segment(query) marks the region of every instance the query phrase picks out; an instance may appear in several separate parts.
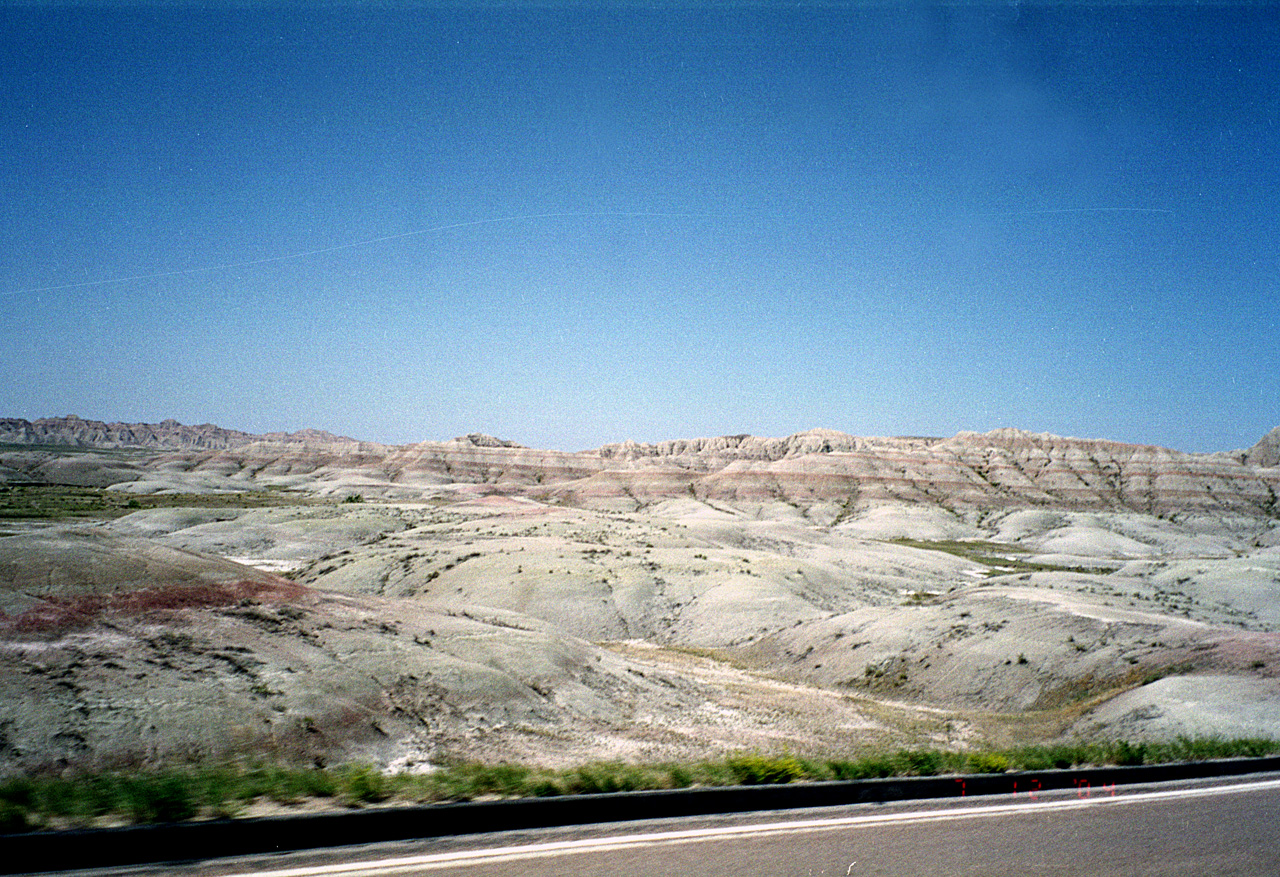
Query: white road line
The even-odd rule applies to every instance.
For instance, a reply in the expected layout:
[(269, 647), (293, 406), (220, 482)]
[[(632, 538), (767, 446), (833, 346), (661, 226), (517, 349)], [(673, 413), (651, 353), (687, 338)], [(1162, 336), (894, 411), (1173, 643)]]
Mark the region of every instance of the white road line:
[(463, 866), (486, 865), (563, 855), (613, 851), (645, 847), (739, 838), (820, 832), (859, 827), (984, 818), (1019, 813), (1071, 810), (1103, 806), (1118, 806), (1164, 800), (1217, 796), (1280, 788), (1280, 779), (1223, 786), (1136, 793), (1102, 797), (949, 808), (931, 811), (866, 815), (835, 818), (760, 823), (747, 825), (621, 835), (577, 840), (540, 843), (352, 862), (339, 864), (247, 872), (226, 872), (237, 877), (326, 877), (333, 875), (392, 874)]

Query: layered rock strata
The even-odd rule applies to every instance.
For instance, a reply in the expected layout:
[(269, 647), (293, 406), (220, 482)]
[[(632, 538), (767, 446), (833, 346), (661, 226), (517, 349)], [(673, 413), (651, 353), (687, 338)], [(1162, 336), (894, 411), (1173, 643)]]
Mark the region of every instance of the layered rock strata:
[[(305, 480), (309, 490), (359, 489), (364, 494), (396, 499), (427, 498), (446, 486), (475, 485), (481, 492), (522, 493), (563, 504), (626, 510), (681, 496), (758, 505), (779, 502), (805, 509), (824, 503), (847, 509), (887, 501), (933, 504), (948, 508), (1059, 507), (1076, 510), (1126, 510), (1158, 515), (1207, 512), (1268, 518), (1280, 513), (1280, 470), (1274, 462), (1277, 430), (1247, 452), (1193, 455), (1158, 447), (1001, 429), (983, 434), (964, 432), (950, 438), (862, 438), (828, 430), (813, 430), (782, 438), (735, 436), (644, 444), (629, 442), (576, 453), (533, 449), (477, 433), (449, 441), (397, 446), (360, 442), (313, 431), (282, 436), (253, 436), (212, 427), (185, 427), (170, 421), (157, 425), (107, 424), (66, 418), (40, 421), (0, 420), (0, 440), (12, 443), (167, 449), (174, 451), (136, 464), (137, 476), (118, 478), (144, 493), (167, 483), (150, 476), (164, 473), (207, 476), (212, 490), (299, 486)], [(0, 460), (8, 479), (56, 480), (57, 465), (24, 473), (12, 460)]]

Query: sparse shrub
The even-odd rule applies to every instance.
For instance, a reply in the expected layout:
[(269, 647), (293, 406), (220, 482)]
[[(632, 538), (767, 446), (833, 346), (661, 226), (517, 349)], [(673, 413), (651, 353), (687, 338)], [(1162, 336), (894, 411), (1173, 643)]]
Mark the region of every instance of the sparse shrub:
[(1055, 744), (1019, 748), (1011, 753), (1011, 759), (1020, 769), (1029, 770), (1063, 769), (1083, 764), (1102, 764), (1108, 761), (1107, 753), (1103, 748), (1086, 744), (1071, 745), (1065, 744)]
[(262, 797), (281, 803), (295, 803), (305, 797), (332, 797), (338, 793), (338, 785), (332, 773), (321, 770), (294, 770), (272, 765), (253, 768), (240, 777), (235, 795), (240, 801), (249, 801)]
[(887, 756), (877, 755), (867, 757), (854, 761), (837, 760), (828, 762), (828, 769), (833, 777), (840, 780), (851, 780), (888, 777), (893, 775), (896, 769), (892, 759)]
[(727, 762), (737, 781), (744, 785), (783, 784), (804, 778), (805, 770), (802, 764), (792, 756), (769, 757), (756, 754), (732, 756)]
[(688, 769), (679, 765), (673, 765), (666, 769), (667, 771), (671, 787), (676, 788), (687, 788), (693, 784), (693, 779), (692, 775)]
[(0, 800), (0, 834), (8, 834), (24, 832), (34, 827), (28, 821), (26, 808), (6, 800)]
[(1280, 749), (1280, 742), (1267, 738), (1245, 738), (1234, 741), (1226, 741), (1231, 750), (1230, 755), (1237, 757), (1262, 757), (1274, 754)]
[(938, 774), (941, 770), (943, 759), (942, 754), (935, 750), (901, 750), (893, 757), (899, 768), (898, 773), (908, 775), (931, 776)]
[(528, 781), (531, 772), (529, 768), (523, 766), (504, 763), (496, 765), (474, 765), (462, 772), (468, 776), (471, 796), (489, 794), (518, 795)]
[(565, 790), (571, 793), (587, 794), (608, 793), (628, 790), (620, 775), (619, 766), (615, 764), (598, 764), (580, 767), (565, 778)]
[(558, 780), (551, 778), (543, 778), (533, 783), (529, 788), (529, 793), (535, 797), (556, 797), (565, 794), (565, 789)]
[(121, 798), (120, 791), (121, 782), (119, 776), (112, 774), (84, 777), (76, 783), (80, 786), (81, 804), (81, 813), (89, 818), (119, 811)]
[(81, 801), (78, 793), (77, 786), (74, 782), (60, 778), (51, 778), (46, 780), (41, 784), (38, 797), (39, 807), (43, 812), (62, 817), (79, 815)]
[(192, 818), (197, 812), (198, 807), (189, 778), (178, 774), (162, 774), (150, 776), (144, 775), (126, 780), (122, 783), (121, 790), (127, 810), (135, 822), (146, 823), (178, 822)]
[(490, 765), (479, 763), (465, 762), (449, 766), (428, 776), (420, 778), (421, 794), (428, 800), (471, 800), (485, 796), (516, 797), (535, 795), (534, 789), (539, 783), (549, 778), (547, 774), (524, 766), (505, 763)]
[(16, 777), (0, 784), (0, 807), (16, 808), (19, 812), (25, 812), (36, 806), (36, 788), (33, 781), (24, 777)]
[(967, 765), (970, 770), (977, 773), (1002, 773), (1008, 770), (1010, 766), (1010, 761), (1008, 757), (999, 753), (981, 752), (983, 753), (973, 753), (968, 756)]
[(621, 791), (634, 791), (663, 788), (667, 787), (667, 773), (654, 768), (635, 765), (628, 765), (623, 770), (620, 779)]
[(388, 777), (370, 765), (360, 765), (344, 771), (341, 778), (342, 797), (348, 802), (355, 805), (380, 802), (390, 797), (390, 783)]
[(1142, 742), (1132, 746), (1128, 741), (1120, 741), (1116, 748), (1115, 760), (1117, 764), (1122, 766), (1139, 765), (1144, 764), (1147, 748)]
[(224, 769), (216, 769), (202, 777), (197, 792), (211, 816), (218, 818), (234, 818), (243, 810), (243, 802), (237, 797), (237, 778), (231, 771)]

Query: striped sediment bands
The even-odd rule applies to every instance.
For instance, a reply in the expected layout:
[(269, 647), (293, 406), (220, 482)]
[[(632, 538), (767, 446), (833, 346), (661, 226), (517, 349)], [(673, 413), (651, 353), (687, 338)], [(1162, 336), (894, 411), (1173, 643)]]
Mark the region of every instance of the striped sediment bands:
[(1280, 469), (1270, 466), (1276, 430), (1248, 452), (1193, 455), (1154, 446), (1062, 437), (1003, 428), (986, 434), (962, 433), (948, 439), (914, 437), (870, 438), (817, 429), (778, 439), (739, 435), (644, 444), (628, 442), (575, 453), (530, 448), (480, 435), (400, 446), (359, 442), (313, 431), (285, 436), (249, 436), (209, 426), (103, 424), (72, 418), (32, 422), (0, 420), (0, 441), (68, 445), (135, 441), (165, 453), (163, 468), (199, 472), (263, 484), (290, 476), (359, 475), (373, 494), (393, 488), (399, 497), (447, 484), (482, 485), (495, 492), (524, 493), (569, 504), (617, 506), (618, 502), (646, 503), (684, 497), (758, 503), (779, 501), (804, 508), (819, 503), (901, 501), (936, 504), (948, 508), (1050, 506), (1071, 510), (1129, 510), (1160, 515), (1202, 511), (1268, 518), (1280, 511)]

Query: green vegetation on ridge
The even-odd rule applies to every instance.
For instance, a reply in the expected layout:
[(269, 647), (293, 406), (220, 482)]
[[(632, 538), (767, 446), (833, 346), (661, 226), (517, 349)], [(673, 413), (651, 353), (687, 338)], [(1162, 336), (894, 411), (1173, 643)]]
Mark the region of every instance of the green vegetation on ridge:
[(16, 520), (31, 519), (54, 520), (81, 518), (113, 518), (143, 509), (166, 508), (253, 508), (275, 506), (310, 504), (317, 501), (300, 494), (275, 490), (259, 490), (229, 493), (198, 493), (133, 494), (100, 488), (58, 484), (19, 484), (0, 485), (0, 520)]
[(944, 552), (989, 567), (987, 574), (993, 576), (1014, 573), (1041, 572), (1070, 572), (1086, 574), (1099, 572), (1099, 568), (1057, 565), (1027, 561), (1011, 555), (1028, 554), (1029, 550), (1023, 546), (979, 540), (921, 540), (902, 537), (888, 540), (893, 544), (924, 550)]

